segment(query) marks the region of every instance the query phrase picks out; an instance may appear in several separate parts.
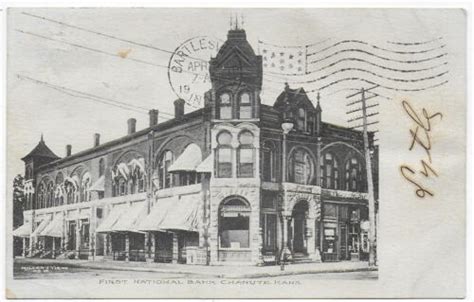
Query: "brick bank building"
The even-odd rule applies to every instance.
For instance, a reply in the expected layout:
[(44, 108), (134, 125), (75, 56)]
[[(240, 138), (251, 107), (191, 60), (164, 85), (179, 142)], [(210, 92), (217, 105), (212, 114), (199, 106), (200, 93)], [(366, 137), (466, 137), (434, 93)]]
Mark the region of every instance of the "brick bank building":
[[(25, 164), (25, 193), (27, 201), (23, 225), (13, 231), (14, 236), (23, 238), (22, 256), (28, 257), (161, 262), (196, 264), (216, 264), (237, 263), (260, 264), (277, 262), (283, 249), (289, 254), (292, 262), (308, 262), (354, 260), (365, 260), (368, 252), (368, 220), (367, 189), (362, 132), (323, 122), (323, 109), (309, 99), (303, 88), (293, 89), (286, 86), (271, 106), (261, 104), (262, 57), (255, 54), (247, 40), (244, 29), (229, 30), (227, 39), (216, 56), (210, 60), (211, 89), (206, 93), (204, 108), (184, 113), (184, 101), (179, 99), (174, 102), (175, 118), (158, 124), (158, 110), (149, 110), (149, 127), (137, 131), (135, 119), (128, 119), (128, 133), (121, 138), (101, 144), (99, 134), (95, 134), (93, 148), (73, 154), (68, 144), (65, 158), (60, 158), (48, 148), (43, 138), (33, 150), (22, 159)], [(374, 180), (377, 184), (377, 149), (373, 153)], [(372, 148), (373, 135), (369, 132), (369, 140)]]

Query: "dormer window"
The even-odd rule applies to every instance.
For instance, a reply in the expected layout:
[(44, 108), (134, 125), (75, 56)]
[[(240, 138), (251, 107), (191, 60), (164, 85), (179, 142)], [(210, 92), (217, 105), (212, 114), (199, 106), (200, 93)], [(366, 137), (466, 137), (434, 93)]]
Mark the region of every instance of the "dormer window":
[(252, 114), (252, 103), (251, 101), (250, 94), (246, 92), (245, 92), (240, 95), (239, 102), (239, 118), (242, 119), (248, 119), (253, 117)]
[(304, 108), (300, 108), (298, 109), (297, 122), (297, 126), (298, 130), (305, 131), (306, 131), (306, 112)]
[(221, 94), (219, 98), (219, 118), (222, 119), (232, 119), (232, 107), (231, 98), (230, 94), (226, 92), (226, 93)]

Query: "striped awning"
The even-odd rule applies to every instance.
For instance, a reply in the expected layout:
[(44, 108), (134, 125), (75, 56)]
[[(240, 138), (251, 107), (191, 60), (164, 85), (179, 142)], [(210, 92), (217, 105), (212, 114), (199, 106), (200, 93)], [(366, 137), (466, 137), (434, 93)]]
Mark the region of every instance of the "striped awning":
[(202, 162), (202, 153), (200, 147), (195, 144), (191, 144), (187, 146), (183, 152), (169, 168), (168, 172), (191, 171), (196, 171), (197, 166)]
[(113, 227), (118, 221), (122, 215), (128, 208), (129, 207), (125, 204), (121, 204), (123, 205), (118, 205), (114, 206), (110, 212), (102, 222), (97, 228), (96, 231), (97, 233), (106, 232), (112, 232)]
[(40, 233), (47, 227), (50, 222), (50, 219), (48, 218), (44, 218), (46, 219), (43, 219), (35, 230), (33, 231), (32, 236), (35, 237), (39, 236)]
[(124, 207), (123, 212), (115, 223), (110, 227), (110, 231), (115, 232), (139, 232), (139, 225), (142, 220), (146, 217), (147, 213), (147, 202), (137, 202), (128, 207)]
[(196, 172), (203, 173), (212, 173), (213, 169), (213, 159), (212, 152), (209, 156), (196, 167)]
[(41, 236), (58, 237), (60, 238), (63, 237), (63, 219), (61, 215), (55, 215), (52, 221), (40, 232), (39, 232), (37, 236)]
[(91, 191), (104, 191), (105, 189), (105, 178), (103, 174), (88, 190)]
[(165, 219), (168, 214), (177, 203), (178, 202), (178, 198), (174, 196), (170, 197), (164, 198), (159, 198), (155, 203), (151, 209), (150, 214), (147, 215), (143, 221), (139, 224), (138, 229), (144, 231), (158, 231), (162, 230), (160, 227), (162, 223)]
[(172, 206), (167, 213), (164, 219), (160, 225), (160, 229), (165, 230), (173, 230), (194, 231), (198, 231), (198, 215), (200, 202), (202, 198), (200, 194), (190, 194), (181, 196), (177, 203)]
[(14, 230), (13, 231), (13, 236), (20, 237), (28, 237), (31, 235), (32, 231), (32, 227), (31, 222), (25, 222), (24, 224)]

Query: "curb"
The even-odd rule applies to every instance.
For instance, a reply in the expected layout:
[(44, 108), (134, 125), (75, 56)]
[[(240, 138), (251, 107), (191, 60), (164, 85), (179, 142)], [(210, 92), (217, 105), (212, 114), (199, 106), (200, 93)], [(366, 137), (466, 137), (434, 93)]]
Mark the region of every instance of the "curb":
[[(205, 276), (213, 278), (247, 279), (264, 278), (283, 276), (301, 275), (310, 274), (339, 273), (379, 271), (377, 267), (344, 268), (338, 269), (313, 269), (297, 271), (283, 271), (248, 274), (237, 274), (233, 275), (232, 273), (228, 274), (224, 273), (200, 272), (185, 270), (172, 270), (164, 268), (156, 268), (117, 266), (102, 266), (93, 264), (55, 261), (50, 261), (44, 262), (53, 265), (63, 265), (75, 268), (81, 268), (99, 270), (131, 271), (138, 272), (154, 272), (159, 273), (174, 274), (178, 275), (183, 274), (198, 276)], [(38, 261), (31, 261), (22, 259), (24, 260), (18, 263), (33, 264), (38, 264)]]

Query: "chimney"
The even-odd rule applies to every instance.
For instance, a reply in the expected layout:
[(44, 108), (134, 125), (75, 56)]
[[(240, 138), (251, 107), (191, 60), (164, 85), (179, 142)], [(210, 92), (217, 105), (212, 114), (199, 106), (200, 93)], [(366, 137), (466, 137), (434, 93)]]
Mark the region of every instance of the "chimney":
[(184, 107), (185, 101), (182, 99), (176, 99), (178, 100), (174, 101), (175, 111), (175, 118), (178, 119), (182, 118), (184, 115)]
[(95, 133), (94, 136), (94, 147), (96, 147), (100, 145), (100, 135), (99, 133)]
[(130, 118), (130, 120), (129, 118), (127, 122), (128, 124), (128, 135), (132, 134), (136, 132), (136, 119), (132, 118)]
[(72, 145), (68, 144), (67, 146), (66, 144), (66, 157), (67, 157), (71, 156), (72, 150)]
[(149, 125), (150, 127), (154, 126), (158, 124), (158, 117), (159, 111), (155, 109), (151, 109), (149, 112)]

